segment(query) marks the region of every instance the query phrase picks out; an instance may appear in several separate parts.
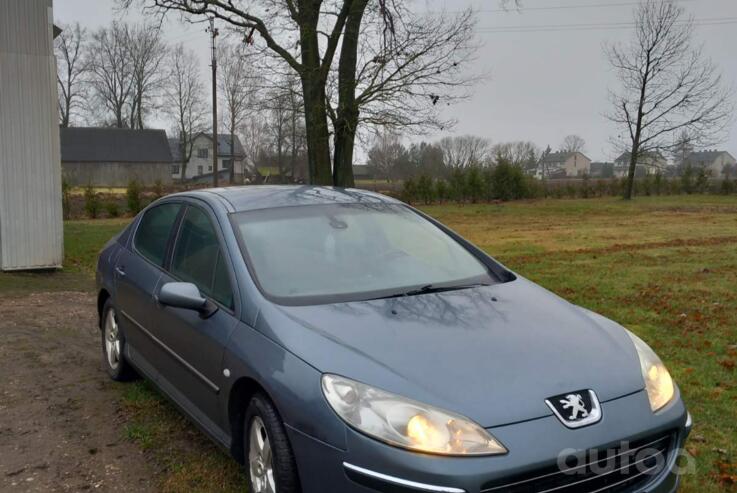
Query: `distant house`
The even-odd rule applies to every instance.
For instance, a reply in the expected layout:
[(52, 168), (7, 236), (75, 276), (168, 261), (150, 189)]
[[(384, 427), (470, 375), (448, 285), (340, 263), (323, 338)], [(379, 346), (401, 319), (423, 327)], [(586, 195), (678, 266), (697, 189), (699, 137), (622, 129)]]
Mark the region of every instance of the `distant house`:
[(353, 164), (353, 170), (354, 178), (357, 182), (357, 180), (369, 180), (373, 178), (373, 172), (370, 166), (366, 164)]
[[(233, 166), (236, 181), (240, 183), (248, 172), (245, 168), (245, 151), (237, 134), (232, 142), (229, 134), (218, 134), (218, 166), (219, 176), (226, 178), (230, 177), (230, 170)], [(186, 168), (185, 180), (201, 181), (213, 175), (213, 137), (211, 133), (198, 133), (193, 140), (192, 154)], [(169, 145), (172, 153), (171, 172), (171, 177), (176, 180), (180, 180), (182, 176), (181, 168), (182, 164), (182, 151), (179, 139), (169, 139)]]
[(737, 161), (728, 151), (721, 151), (713, 150), (711, 151), (705, 151), (693, 152), (688, 155), (684, 161), (684, 166), (690, 166), (696, 169), (705, 169), (712, 177), (719, 178), (728, 175), (734, 177), (737, 173)]
[(592, 162), (590, 168), (590, 176), (596, 178), (612, 178), (614, 175), (614, 163), (610, 162)]
[[(635, 170), (635, 176), (640, 177), (648, 175), (654, 175), (658, 173), (665, 173), (668, 165), (666, 158), (659, 152), (646, 152), (639, 155)], [(624, 177), (628, 176), (631, 157), (631, 152), (625, 152), (618, 157), (614, 163), (614, 176), (619, 177)]]
[(580, 152), (555, 152), (547, 155), (542, 161), (540, 167), (543, 168), (539, 171), (544, 174), (546, 178), (559, 177), (580, 177), (584, 175), (590, 174), (591, 160)]
[(110, 128), (71, 128), (60, 128), (62, 173), (67, 182), (74, 186), (84, 186), (89, 184), (104, 187), (125, 187), (132, 179), (149, 186), (159, 182), (166, 185), (171, 183), (171, 163), (172, 159), (165, 131), (150, 129), (141, 130)]

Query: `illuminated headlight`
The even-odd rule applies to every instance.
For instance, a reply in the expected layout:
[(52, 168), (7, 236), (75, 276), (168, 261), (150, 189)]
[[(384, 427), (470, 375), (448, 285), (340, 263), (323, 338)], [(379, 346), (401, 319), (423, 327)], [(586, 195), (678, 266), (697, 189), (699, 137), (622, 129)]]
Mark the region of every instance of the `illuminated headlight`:
[(445, 411), (338, 376), (325, 374), (322, 378), (322, 390), (329, 404), (341, 418), (358, 431), (389, 444), (411, 450), (435, 454), (454, 456), (473, 456), (503, 454), (507, 453), (506, 448), (479, 425), (460, 415)]
[(668, 371), (660, 359), (655, 353), (647, 344), (634, 334), (627, 331), (635, 346), (639, 356), (641, 369), (649, 399), (652, 411), (655, 412), (661, 409), (665, 406), (673, 399), (675, 392), (673, 381)]

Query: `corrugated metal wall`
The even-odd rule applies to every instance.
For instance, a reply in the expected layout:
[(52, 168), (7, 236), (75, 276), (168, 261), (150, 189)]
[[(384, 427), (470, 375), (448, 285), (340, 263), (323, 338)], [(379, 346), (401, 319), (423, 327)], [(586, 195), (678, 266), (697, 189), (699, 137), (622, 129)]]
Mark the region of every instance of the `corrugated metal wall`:
[(61, 267), (63, 255), (63, 228), (61, 204), (61, 174), (55, 60), (53, 56), (53, 21), (52, 0), (0, 0), (0, 269), (5, 270)]

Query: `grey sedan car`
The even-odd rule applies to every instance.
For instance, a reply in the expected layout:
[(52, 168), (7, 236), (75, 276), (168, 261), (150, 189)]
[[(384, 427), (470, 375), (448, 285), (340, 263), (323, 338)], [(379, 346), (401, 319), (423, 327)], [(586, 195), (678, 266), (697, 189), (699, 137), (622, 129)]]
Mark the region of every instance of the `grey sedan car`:
[(673, 492), (679, 481), (677, 458), (692, 424), (680, 394), (663, 363), (643, 341), (614, 322), (564, 300), (516, 274), (438, 222), (395, 199), (364, 191), (303, 186), (283, 187), (262, 186), (204, 190), (173, 195), (154, 202), (100, 252), (97, 274), (101, 336), (105, 367), (114, 380), (145, 376), (203, 431), (246, 467), (249, 492), (307, 493), (426, 492), (462, 493), (521, 492)]

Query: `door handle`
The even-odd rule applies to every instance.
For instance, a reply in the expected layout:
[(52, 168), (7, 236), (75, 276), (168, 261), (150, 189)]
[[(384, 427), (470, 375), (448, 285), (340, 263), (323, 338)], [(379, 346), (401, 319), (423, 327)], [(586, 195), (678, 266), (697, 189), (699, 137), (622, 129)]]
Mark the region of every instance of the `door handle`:
[(116, 274), (121, 277), (125, 277), (126, 275), (124, 268), (116, 266), (115, 269)]

